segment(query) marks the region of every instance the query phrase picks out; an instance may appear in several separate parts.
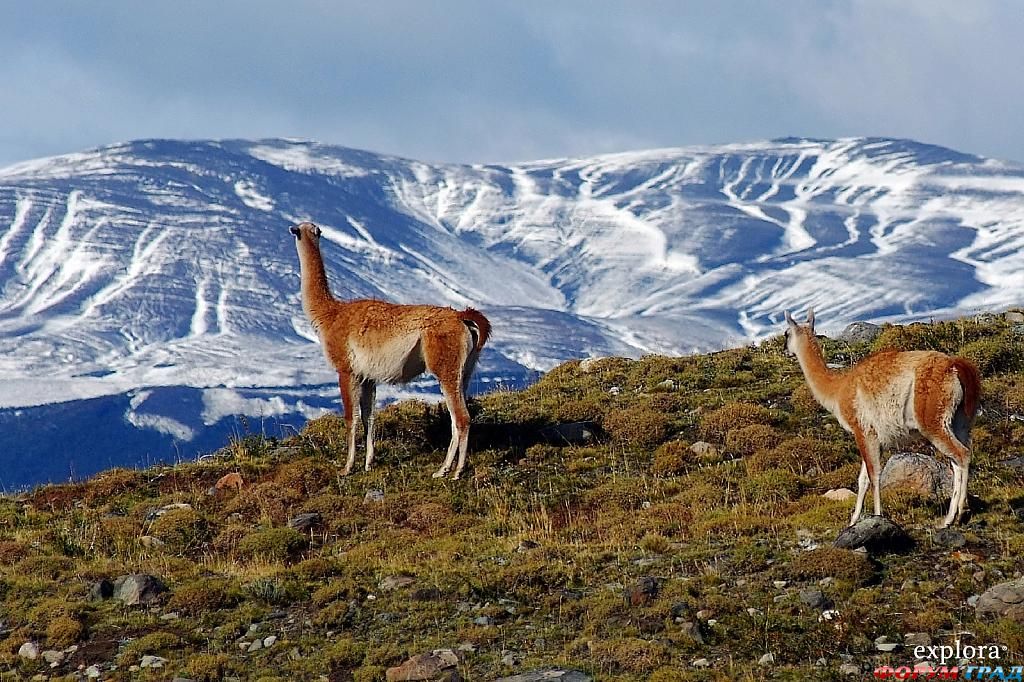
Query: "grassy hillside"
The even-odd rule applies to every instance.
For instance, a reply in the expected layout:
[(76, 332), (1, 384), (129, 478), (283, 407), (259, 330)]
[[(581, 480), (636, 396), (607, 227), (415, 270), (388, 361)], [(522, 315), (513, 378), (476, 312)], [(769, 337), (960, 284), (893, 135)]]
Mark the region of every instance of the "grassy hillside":
[[(1024, 453), (1024, 326), (994, 317), (886, 329), (871, 345), (824, 341), (829, 362), (847, 364), (878, 348), (934, 348), (971, 357), (984, 372), (984, 412), (975, 430), (975, 467), (969, 490), (973, 513), (962, 527), (967, 545), (954, 550), (937, 542), (933, 531), (946, 503), (899, 492), (884, 495), (886, 513), (911, 532), (918, 544), (910, 554), (874, 556), (830, 548), (853, 504), (823, 498), (829, 488), (856, 487), (859, 459), (852, 439), (814, 402), (779, 339), (751, 347), (686, 358), (607, 359), (563, 364), (527, 390), (481, 396), (472, 406), (475, 431), (467, 476), (459, 482), (432, 480), (448, 440), (448, 419), (443, 407), (408, 401), (380, 412), (378, 468), (340, 479), (337, 462), (344, 458), (344, 423), (325, 416), (285, 442), (247, 436), (203, 462), (140, 471), (115, 469), (82, 483), (44, 487), (25, 495), (0, 499), (0, 667), (0, 680), (69, 675), (95, 664), (103, 679), (375, 680), (412, 655), (440, 648), (460, 649), (462, 677), (484, 681), (546, 665), (572, 666), (603, 680), (846, 679), (839, 666), (913, 662), (908, 649), (880, 654), (874, 640), (925, 632), (934, 643), (1006, 644), (1003, 665), (1024, 662), (1024, 629), (1008, 620), (977, 620), (967, 599), (1019, 574), (1024, 543), (1024, 470), (1000, 463)], [(131, 572), (157, 575), (169, 589), (151, 606), (126, 607), (114, 599), (89, 599), (94, 583)], [(536, 442), (540, 426), (590, 419), (603, 427), (602, 438), (583, 446)], [(28, 641), (63, 653), (56, 666), (17, 654)], [(241, 490), (208, 491), (222, 475), (237, 470), (246, 482)], [(307, 511), (321, 515), (308, 532), (288, 529), (287, 520)], [(162, 668), (133, 670), (147, 654), (167, 659)], [(774, 655), (774, 665), (758, 665), (765, 653)]]

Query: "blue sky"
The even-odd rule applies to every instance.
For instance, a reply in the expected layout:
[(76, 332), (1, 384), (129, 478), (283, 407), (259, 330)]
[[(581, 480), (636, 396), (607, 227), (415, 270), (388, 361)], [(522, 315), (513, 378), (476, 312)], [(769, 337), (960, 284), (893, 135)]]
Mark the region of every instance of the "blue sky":
[(656, 2), (446, 0), (397, 2), (291, 1), (20, 2), (0, 0), (0, 164), (145, 137), (212, 138), (300, 137), (434, 161), (495, 162), (593, 154), (639, 148), (748, 141), (789, 135), (819, 137), (878, 135), (909, 137), (983, 155), (1024, 161), (1024, 80), (1024, 3), (1013, 1), (912, 0), (837, 2), (831, 0)]

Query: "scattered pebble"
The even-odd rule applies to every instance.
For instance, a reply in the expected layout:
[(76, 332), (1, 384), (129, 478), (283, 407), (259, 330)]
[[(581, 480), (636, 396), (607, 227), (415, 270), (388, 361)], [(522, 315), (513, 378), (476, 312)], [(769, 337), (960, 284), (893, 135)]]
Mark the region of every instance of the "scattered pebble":
[(775, 664), (775, 656), (771, 653), (767, 653), (760, 657), (757, 665), (763, 666), (767, 666)]
[(34, 660), (39, 657), (40, 653), (38, 645), (33, 642), (25, 642), (20, 647), (17, 654), (22, 658), (30, 660)]
[(711, 666), (711, 662), (706, 658), (698, 658), (692, 662), (692, 666), (696, 668), (708, 668)]

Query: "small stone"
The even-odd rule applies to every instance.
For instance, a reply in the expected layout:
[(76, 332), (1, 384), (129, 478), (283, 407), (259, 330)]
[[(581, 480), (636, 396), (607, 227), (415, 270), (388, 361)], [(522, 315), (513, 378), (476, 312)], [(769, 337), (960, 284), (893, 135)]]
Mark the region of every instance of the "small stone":
[(516, 667), (522, 662), (522, 654), (515, 652), (505, 652), (502, 657), (501, 662), (504, 665), (508, 667)]
[(1004, 314), (1005, 320), (1011, 323), (1024, 323), (1024, 312), (1016, 311), (1009, 311)]
[(318, 512), (310, 512), (297, 515), (287, 520), (287, 527), (294, 529), (300, 532), (306, 532), (322, 523), (322, 515)]
[(705, 642), (704, 640), (698, 624), (693, 622), (683, 622), (680, 627), (680, 631), (683, 636), (695, 644), (703, 645)]
[(879, 637), (875, 640), (875, 646), (878, 651), (888, 653), (895, 650), (901, 646), (899, 643), (889, 641), (888, 637), (883, 635)]
[(702, 669), (711, 667), (711, 662), (706, 658), (699, 658), (694, 660), (691, 665), (696, 668), (700, 668)]
[(112, 598), (114, 593), (114, 587), (112, 582), (106, 579), (102, 579), (91, 586), (88, 597), (89, 601), (100, 601)]
[(57, 666), (64, 661), (65, 657), (64, 652), (55, 650), (46, 650), (41, 653), (43, 659), (53, 667)]
[(699, 457), (706, 458), (711, 458), (718, 455), (718, 450), (716, 446), (710, 443), (703, 441), (697, 441), (688, 448), (691, 452)]
[(159, 618), (164, 621), (174, 621), (180, 619), (180, 616), (178, 612), (167, 612), (169, 613), (161, 614)]
[(826, 588), (830, 586), (835, 582), (835, 577), (829, 576), (818, 581), (819, 586)]
[(773, 665), (775, 661), (774, 655), (771, 653), (765, 653), (758, 661), (758, 665), (762, 666), (766, 666)]
[(593, 678), (589, 675), (578, 670), (558, 668), (544, 668), (522, 673), (509, 677), (498, 678), (493, 682), (593, 682)]
[(276, 643), (278, 639), (276, 635), (270, 635), (263, 639), (263, 648), (269, 648), (273, 647)]
[(33, 642), (24, 642), (18, 650), (19, 657), (31, 660), (35, 660), (39, 657), (40, 653), (38, 645)]
[(621, 387), (617, 386), (613, 386), (608, 389), (608, 393), (613, 396), (618, 396), (621, 392), (622, 391)]
[(799, 591), (799, 597), (802, 603), (813, 609), (824, 610), (830, 608), (833, 604), (824, 594), (821, 590), (809, 589)]
[(763, 612), (757, 608), (749, 607), (747, 610), (748, 615), (753, 618), (758, 616), (763, 615)]
[(663, 579), (654, 577), (642, 577), (634, 585), (627, 587), (624, 591), (624, 598), (627, 605), (633, 607), (644, 606), (654, 601), (657, 597), (660, 591)]
[(960, 549), (966, 545), (966, 536), (961, 532), (952, 528), (943, 528), (936, 531), (933, 536), (934, 542), (941, 546), (952, 549)]
[(473, 622), (476, 625), (483, 627), (490, 627), (495, 624), (495, 620), (492, 617), (484, 615), (486, 616), (480, 616), (474, 619)]
[(859, 675), (861, 672), (860, 668), (858, 665), (850, 663), (843, 663), (839, 668), (839, 673), (843, 675)]
[(150, 604), (158, 600), (160, 595), (168, 589), (159, 578), (146, 574), (131, 574), (120, 576), (114, 580), (114, 598), (121, 601), (126, 606)]
[(823, 497), (830, 500), (842, 502), (851, 499), (856, 498), (856, 493), (848, 488), (840, 488), (836, 489), (832, 489), (824, 493)]
[(522, 540), (517, 547), (517, 552), (524, 553), (536, 548), (539, 547), (539, 543), (529, 540)]
[(773, 586), (777, 589), (784, 589), (788, 584), (788, 582), (784, 580), (777, 580), (773, 581)]
[(904, 637), (904, 645), (909, 648), (920, 646), (930, 646), (932, 643), (932, 638), (926, 633), (907, 633)]
[(384, 578), (379, 584), (379, 588), (383, 591), (392, 591), (412, 585), (416, 581), (413, 576), (406, 574), (399, 574)]
[(843, 528), (834, 544), (838, 548), (876, 552), (898, 552), (907, 551), (913, 547), (913, 541), (903, 528), (883, 516), (870, 515), (861, 518), (855, 525)]
[(976, 608), (980, 600), (980, 595), (973, 595), (966, 600), (968, 605), (972, 607)]
[(881, 326), (872, 323), (861, 321), (856, 321), (846, 326), (837, 338), (841, 341), (848, 343), (869, 343), (879, 336), (882, 330)]
[(252, 642), (244, 640), (238, 642), (237, 645), (241, 651), (247, 651)]
[(364, 496), (364, 503), (382, 503), (385, 498), (384, 491), (377, 489), (368, 489)]
[(456, 650), (460, 652), (473, 654), (477, 652), (478, 648), (476, 645), (470, 642), (464, 642), (459, 644)]
[(449, 649), (443, 649), (411, 657), (399, 666), (388, 668), (385, 674), (387, 682), (395, 682), (417, 680), (456, 680), (461, 679), (456, 668), (459, 661), (457, 654)]
[(101, 672), (97, 665), (91, 665), (86, 668), (85, 673), (88, 678), (93, 679), (97, 679), (101, 677)]
[(144, 535), (139, 538), (140, 545), (146, 548), (153, 549), (163, 547), (166, 543), (159, 538), (149, 535)]
[(153, 655), (147, 655), (142, 657), (140, 664), (140, 668), (151, 668), (158, 669), (163, 667), (167, 663), (167, 659)]
[(696, 613), (696, 617), (700, 620), (705, 621), (709, 619), (713, 616), (713, 611), (706, 609), (701, 609)]
[(263, 648), (263, 643), (261, 639), (256, 639), (247, 647), (247, 652), (251, 653), (259, 650)]

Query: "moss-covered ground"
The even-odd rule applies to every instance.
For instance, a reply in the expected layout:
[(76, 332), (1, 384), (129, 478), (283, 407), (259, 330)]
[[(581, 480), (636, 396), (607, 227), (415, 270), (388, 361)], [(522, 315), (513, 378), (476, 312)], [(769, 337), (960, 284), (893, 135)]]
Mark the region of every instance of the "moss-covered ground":
[[(821, 494), (834, 487), (855, 487), (860, 462), (853, 441), (810, 397), (795, 361), (783, 353), (781, 339), (703, 356), (567, 362), (524, 391), (491, 393), (474, 399), (470, 465), (461, 481), (432, 479), (446, 448), (450, 428), (444, 407), (408, 401), (380, 411), (376, 470), (339, 477), (346, 439), (340, 417), (321, 418), (287, 441), (250, 436), (199, 462), (142, 470), (112, 470), (85, 481), (0, 499), (0, 679), (70, 679), (96, 664), (104, 679), (376, 680), (409, 656), (439, 648), (460, 649), (462, 677), (483, 681), (551, 664), (578, 668), (601, 680), (675, 680), (846, 679), (839, 666), (913, 663), (909, 649), (880, 654), (874, 640), (925, 632), (934, 643), (1005, 644), (1004, 665), (1024, 663), (1024, 627), (1006, 620), (978, 620), (967, 599), (1022, 573), (1024, 470), (1002, 463), (1024, 454), (1024, 331), (1000, 316), (888, 328), (871, 345), (824, 341), (827, 360), (843, 366), (881, 348), (933, 348), (972, 357), (984, 373), (984, 412), (977, 423), (965, 546), (951, 550), (934, 537), (945, 503), (896, 492), (883, 497), (886, 514), (909, 530), (918, 544), (911, 553), (870, 557), (830, 547), (851, 513), (852, 501), (830, 501)], [(94, 583), (130, 572), (161, 577), (170, 590), (151, 606), (126, 607), (114, 600), (89, 600)], [(602, 437), (584, 445), (551, 444), (534, 437), (540, 427), (583, 420), (601, 424)], [(57, 666), (17, 655), (26, 641), (70, 653)], [(240, 490), (209, 491), (221, 475), (238, 471), (246, 482)], [(286, 521), (306, 511), (321, 514), (310, 530), (290, 530)], [(830, 604), (828, 615), (799, 597), (805, 589), (819, 589)], [(162, 669), (133, 669), (146, 654), (168, 660)], [(249, 651), (252, 642), (272, 636), (272, 646)], [(767, 652), (775, 663), (758, 665)]]

